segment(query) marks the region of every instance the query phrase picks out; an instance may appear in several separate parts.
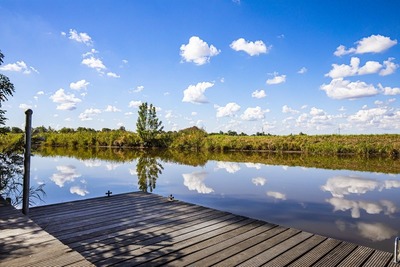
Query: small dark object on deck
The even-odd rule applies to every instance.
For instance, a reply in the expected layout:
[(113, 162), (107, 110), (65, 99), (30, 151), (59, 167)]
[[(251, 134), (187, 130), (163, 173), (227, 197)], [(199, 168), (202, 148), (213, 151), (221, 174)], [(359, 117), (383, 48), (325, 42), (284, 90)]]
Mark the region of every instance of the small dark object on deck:
[(12, 198), (8, 197), (7, 196), (6, 201), (8, 204), (11, 204), (11, 199)]
[(109, 189), (105, 194), (108, 196), (106, 197), (110, 197), (112, 193)]
[(168, 198), (169, 201), (173, 201), (174, 199), (173, 195), (171, 193)]

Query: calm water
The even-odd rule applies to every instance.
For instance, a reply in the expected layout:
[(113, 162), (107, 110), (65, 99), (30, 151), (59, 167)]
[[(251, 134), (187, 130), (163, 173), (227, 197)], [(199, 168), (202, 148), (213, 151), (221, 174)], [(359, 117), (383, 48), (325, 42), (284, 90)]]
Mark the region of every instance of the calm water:
[(42, 205), (102, 196), (109, 190), (116, 194), (144, 190), (165, 196), (172, 194), (176, 199), (238, 214), (304, 230), (392, 252), (394, 236), (399, 235), (400, 227), (400, 175), (346, 170), (328, 170), (324, 169), (260, 164), (210, 160), (200, 166), (192, 166), (152, 157), (143, 157), (123, 162), (94, 159), (84, 160), (71, 157), (50, 157), (34, 156), (31, 163), (32, 186), (44, 183), (45, 196), (43, 202), (37, 202), (36, 205)]

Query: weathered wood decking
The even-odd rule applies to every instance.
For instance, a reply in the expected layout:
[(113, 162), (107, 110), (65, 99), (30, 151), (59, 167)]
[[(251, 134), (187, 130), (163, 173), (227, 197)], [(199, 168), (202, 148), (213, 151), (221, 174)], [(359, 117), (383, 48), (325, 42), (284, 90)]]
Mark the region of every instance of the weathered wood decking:
[(36, 223), (8, 204), (0, 196), (0, 266), (4, 266), (11, 267), (16, 266), (20, 267), (25, 266), (94, 266), (86, 260), (78, 253), (71, 249), (43, 230), (36, 224)]
[[(157, 195), (138, 192), (32, 208), (29, 216), (46, 231), (79, 253), (96, 266), (108, 266), (112, 265), (123, 266), (235, 266), (373, 266), (400, 266), (393, 263), (393, 254), (337, 240), (228, 213), (178, 201), (172, 201)], [(14, 225), (9, 231), (13, 230), (18, 225)]]

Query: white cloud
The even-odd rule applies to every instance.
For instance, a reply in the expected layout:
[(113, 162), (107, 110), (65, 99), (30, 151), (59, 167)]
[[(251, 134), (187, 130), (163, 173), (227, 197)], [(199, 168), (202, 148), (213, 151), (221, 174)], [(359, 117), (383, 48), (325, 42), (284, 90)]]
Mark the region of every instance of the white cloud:
[(372, 224), (360, 222), (358, 224), (357, 222), (357, 227), (360, 232), (361, 236), (370, 240), (374, 242), (386, 240), (394, 238), (397, 234), (399, 232), (381, 223), (376, 223)]
[(376, 180), (359, 177), (347, 176), (337, 176), (328, 179), (325, 185), (320, 188), (324, 191), (327, 191), (331, 193), (333, 197), (342, 198), (346, 195), (353, 194), (364, 194), (369, 191), (373, 191), (378, 188), (379, 184), (380, 183)]
[(262, 165), (263, 164), (257, 163), (245, 163), (245, 166), (248, 168), (254, 168), (258, 170), (261, 169)]
[(257, 90), (253, 92), (252, 93), (252, 97), (260, 99), (266, 97), (266, 94), (264, 90)]
[(395, 70), (400, 66), (391, 61), (395, 60), (393, 59), (395, 58), (387, 58), (389, 59), (383, 62), (385, 68), (380, 71), (379, 75), (384, 76), (390, 75), (391, 74), (395, 72)]
[(273, 191), (269, 191), (265, 194), (267, 194), (267, 196), (272, 197), (279, 200), (286, 200), (286, 195), (282, 193)]
[(84, 188), (82, 188), (79, 186), (72, 186), (70, 189), (70, 193), (72, 194), (76, 194), (82, 196), (84, 196), (90, 192), (88, 191)]
[(106, 109), (103, 111), (108, 112), (121, 112), (121, 110), (116, 107), (111, 105), (107, 105)]
[(60, 166), (57, 166), (56, 168), (58, 172), (53, 174), (50, 179), (57, 185), (60, 187), (63, 187), (66, 182), (73, 182), (76, 178), (81, 177), (81, 174), (78, 174), (76, 170), (76, 167), (71, 165), (64, 165)]
[(250, 55), (251, 56), (259, 55), (263, 53), (267, 53), (271, 48), (271, 46), (267, 47), (264, 43), (263, 41), (259, 40), (254, 42), (248, 41), (247, 41), (243, 38), (239, 38), (231, 43), (230, 46), (233, 50), (238, 51), (243, 51)]
[(206, 186), (204, 183), (207, 173), (205, 172), (195, 172), (191, 173), (183, 174), (182, 175), (184, 179), (184, 184), (188, 189), (192, 191), (194, 190), (202, 194), (208, 194), (213, 192), (215, 191), (211, 188)]
[(285, 104), (282, 108), (282, 113), (287, 113), (296, 114), (300, 112), (297, 110), (295, 110), (286, 105)]
[(79, 115), (79, 119), (82, 121), (86, 121), (93, 120), (93, 117), (101, 113), (101, 110), (97, 109), (89, 108), (91, 109), (86, 109), (84, 112)]
[(138, 108), (142, 103), (142, 101), (130, 101), (129, 103), (129, 107)]
[[(79, 33), (75, 30), (71, 29), (69, 31), (69, 39), (73, 40), (77, 42), (82, 43), (88, 46), (91, 46), (93, 43), (91, 37), (86, 33)], [(62, 35), (67, 35), (64, 33), (62, 33)]]
[(328, 97), (335, 99), (353, 99), (371, 96), (375, 95), (379, 93), (377, 89), (373, 85), (369, 85), (364, 82), (359, 81), (351, 82), (342, 78), (339, 78), (331, 80), (330, 84), (322, 84), (321, 89), (325, 91)]
[(266, 182), (266, 179), (262, 177), (255, 177), (257, 178), (252, 178), (252, 183), (257, 186), (264, 186)]
[(360, 66), (360, 59), (357, 57), (352, 57), (350, 61), (350, 65), (342, 64), (340, 65), (336, 64), (332, 64), (332, 69), (324, 76), (330, 77), (334, 79), (341, 78), (358, 75), (363, 75), (370, 74), (379, 73), (379, 75), (384, 76), (392, 74), (399, 66), (393, 62), (394, 58), (390, 58), (382, 63), (374, 61), (367, 61), (364, 66)]
[(209, 62), (211, 57), (217, 55), (221, 52), (215, 46), (211, 45), (210, 46), (205, 42), (198, 37), (197, 36), (193, 36), (189, 39), (189, 43), (185, 45), (185, 44), (181, 45), (180, 50), (180, 54), (183, 60), (187, 62), (193, 62), (197, 65), (202, 65)]
[(326, 115), (326, 113), (321, 109), (317, 109), (319, 108), (312, 107), (310, 111), (310, 115), (315, 116), (319, 116)]
[(242, 119), (248, 121), (252, 121), (262, 119), (265, 117), (265, 113), (270, 111), (268, 110), (263, 110), (258, 106), (254, 108), (247, 108), (243, 114), (241, 116)]
[(274, 73), (274, 78), (270, 79), (267, 79), (266, 83), (269, 85), (284, 83), (286, 80), (286, 75), (278, 75), (278, 73)]
[(88, 58), (84, 58), (81, 63), (84, 65), (88, 66), (89, 68), (93, 68), (97, 70), (98, 71), (102, 71), (100, 70), (106, 69), (106, 68), (102, 61), (99, 59), (92, 56)]
[(25, 104), (21, 104), (20, 103), (19, 108), (25, 110), (30, 109), (33, 107), (31, 105)]
[(296, 73), (303, 74), (304, 74), (308, 71), (307, 68), (303, 67)]
[(219, 162), (221, 161), (217, 162), (217, 166), (216, 166), (215, 170), (224, 169), (229, 173), (234, 173), (240, 170), (241, 169), (239, 164), (230, 162)]
[(372, 35), (368, 37), (366, 37), (356, 42), (357, 45), (356, 48), (352, 48), (346, 49), (346, 47), (342, 45), (338, 46), (333, 55), (340, 56), (353, 53), (357, 54), (372, 53), (379, 53), (384, 51), (397, 44), (397, 40), (391, 40), (390, 37), (386, 37), (381, 35)]
[(78, 103), (82, 101), (78, 98), (76, 98), (74, 94), (68, 94), (63, 91), (65, 90), (61, 88), (57, 91), (56, 91), (54, 95), (50, 96), (50, 99), (54, 101), (53, 102), (58, 104), (57, 109), (60, 110), (72, 110), (76, 109), (77, 102)]
[(182, 100), (182, 102), (188, 102), (196, 104), (197, 103), (206, 103), (208, 102), (204, 94), (206, 90), (214, 86), (214, 83), (208, 82), (200, 82), (195, 85), (191, 85), (186, 89), (184, 91), (184, 96)]
[(136, 93), (140, 92), (144, 90), (144, 86), (140, 85), (142, 86), (137, 86), (136, 89), (133, 90), (134, 93)]
[(388, 215), (390, 215), (389, 211), (388, 210), (384, 211), (385, 208), (386, 210), (386, 207), (379, 203), (375, 202), (365, 201), (361, 201), (347, 200), (343, 198), (337, 198), (335, 197), (325, 200), (334, 207), (334, 211), (345, 211), (350, 210), (352, 218), (360, 218), (361, 213), (359, 212), (364, 209), (366, 213), (371, 214), (378, 214), (382, 212), (384, 212)]
[(23, 61), (18, 61), (15, 63), (11, 63), (0, 67), (0, 70), (5, 71), (19, 72), (23, 72), (25, 74), (31, 74), (33, 70), (33, 72), (40, 73), (33, 67), (29, 66)]
[(116, 78), (120, 78), (120, 75), (117, 74), (112, 72), (108, 72), (107, 75), (109, 77)]
[(241, 107), (237, 104), (233, 102), (230, 102), (232, 103), (228, 103), (225, 107), (214, 106), (217, 108), (217, 112), (216, 117), (218, 118), (223, 117), (234, 116), (236, 112), (240, 110)]
[(381, 90), (384, 95), (400, 95), (400, 88), (398, 87), (393, 88), (389, 87), (384, 87), (380, 84), (378, 84), (378, 86)]
[(70, 89), (76, 90), (87, 89), (87, 87), (90, 83), (83, 79), (84, 80), (80, 80), (74, 83), (75, 82), (70, 83)]

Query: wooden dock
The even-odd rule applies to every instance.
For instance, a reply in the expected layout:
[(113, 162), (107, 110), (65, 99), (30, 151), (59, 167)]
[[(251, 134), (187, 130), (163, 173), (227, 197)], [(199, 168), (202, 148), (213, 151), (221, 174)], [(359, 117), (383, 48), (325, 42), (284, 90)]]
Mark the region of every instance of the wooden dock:
[(62, 243), (54, 237), (46, 232), (30, 219), (10, 205), (0, 196), (0, 266), (3, 267), (43, 266), (94, 266), (78, 253)]
[[(393, 254), (317, 235), (310, 233), (187, 203), (152, 194), (137, 192), (31, 208), (29, 217), (42, 228), (74, 251), (78, 252), (87, 260), (96, 266), (242, 266), (369, 266), (374, 267), (381, 266), (400, 267), (393, 262)], [(1, 214), (1, 232), (10, 236), (9, 241), (16, 244), (23, 238), (11, 232), (16, 231), (28, 231), (32, 237), (28, 240), (44, 239), (34, 231), (42, 232), (31, 220), (33, 226), (26, 228), (23, 224), (13, 223), (7, 228)], [(5, 258), (10, 262), (24, 259), (25, 253), (15, 253)], [(10, 250), (19, 250), (18, 246), (7, 245), (2, 236), (1, 244)], [(53, 256), (37, 248), (39, 253)], [(36, 266), (49, 266), (38, 262)], [(45, 260), (48, 264), (54, 257)], [(15, 220), (10, 218), (9, 223)], [(55, 263), (51, 266), (60, 266)], [(13, 215), (16, 220), (20, 218)]]

